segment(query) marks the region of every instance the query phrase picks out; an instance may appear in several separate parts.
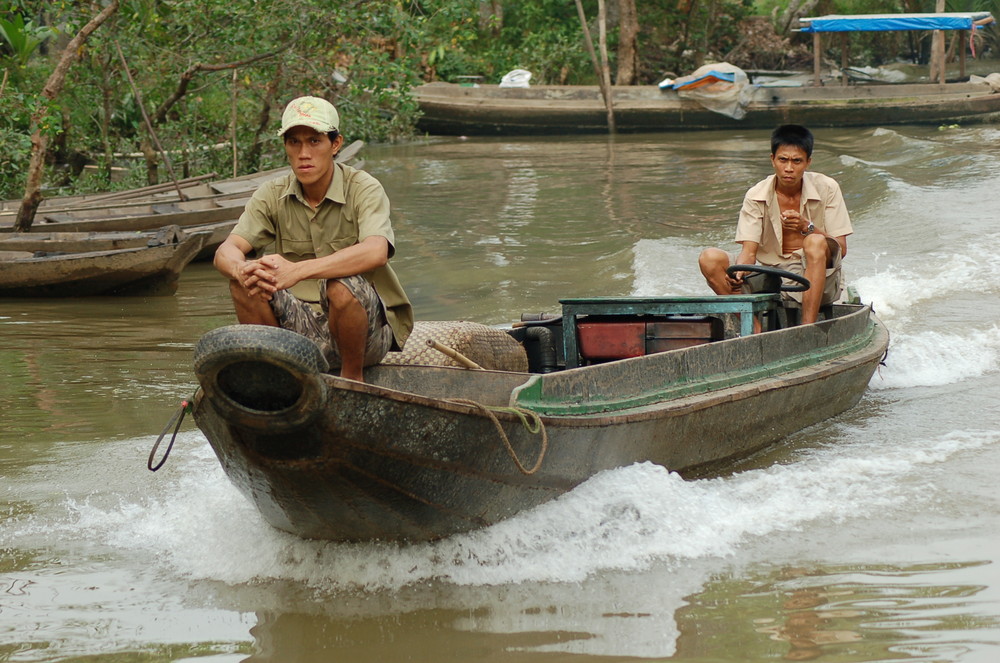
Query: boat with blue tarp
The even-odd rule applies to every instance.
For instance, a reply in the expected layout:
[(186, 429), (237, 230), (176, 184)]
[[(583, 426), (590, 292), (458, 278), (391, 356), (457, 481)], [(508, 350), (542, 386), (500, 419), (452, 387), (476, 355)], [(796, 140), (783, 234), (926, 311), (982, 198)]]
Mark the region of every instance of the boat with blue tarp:
[[(851, 76), (847, 36), (851, 32), (881, 30), (948, 30), (971, 33), (995, 22), (990, 12), (957, 12), (937, 14), (861, 15), (835, 15), (801, 19), (800, 31), (813, 34), (814, 65), (811, 77), (758, 80), (729, 63), (710, 63), (690, 74), (655, 85), (611, 86), (609, 95), (617, 132), (648, 132), (729, 129), (770, 129), (789, 122), (813, 127), (885, 126), (911, 124), (938, 125), (993, 122), (1000, 118), (1000, 72), (982, 76), (966, 76), (966, 48), (959, 48), (957, 80), (946, 82), (943, 64), (924, 81), (889, 83)], [(598, 86), (535, 85), (515, 88), (479, 83), (471, 85), (435, 82), (418, 86), (412, 91), (422, 113), (417, 128), (435, 135), (512, 135), (608, 132), (608, 108)], [(822, 69), (822, 34), (835, 32), (841, 36), (841, 64), (832, 74)], [(945, 63), (942, 52), (936, 62)]]

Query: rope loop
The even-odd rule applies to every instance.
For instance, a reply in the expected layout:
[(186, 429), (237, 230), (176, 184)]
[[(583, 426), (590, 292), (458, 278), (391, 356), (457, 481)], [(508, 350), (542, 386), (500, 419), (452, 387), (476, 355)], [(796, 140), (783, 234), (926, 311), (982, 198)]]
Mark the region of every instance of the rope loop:
[[(448, 399), (448, 402), (472, 406), (480, 411), (492, 421), (508, 453), (521, 473), (528, 475), (533, 475), (540, 469), (546, 453), (548, 443), (547, 432), (540, 416), (534, 411), (522, 408), (494, 406), (487, 406), (469, 399)], [(510, 442), (508, 437), (495, 413), (507, 413), (517, 416), (526, 430), (531, 434), (541, 434), (540, 452), (534, 466), (528, 469), (518, 457)]]
[[(150, 452), (147, 462), (147, 466), (150, 471), (155, 472), (159, 470), (165, 463), (170, 454), (185, 415), (193, 409), (192, 403), (192, 399), (186, 399), (181, 401), (180, 405), (159, 435)], [(154, 465), (154, 459), (161, 443), (172, 426), (174, 426), (173, 432), (167, 447), (160, 461)]]

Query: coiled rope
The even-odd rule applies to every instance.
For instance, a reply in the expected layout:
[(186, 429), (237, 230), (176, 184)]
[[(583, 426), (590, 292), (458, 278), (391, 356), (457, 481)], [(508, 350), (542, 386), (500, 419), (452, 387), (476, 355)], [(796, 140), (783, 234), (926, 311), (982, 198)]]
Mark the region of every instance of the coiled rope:
[[(538, 413), (526, 409), (513, 407), (487, 406), (472, 400), (464, 399), (446, 399), (452, 403), (469, 405), (479, 410), (492, 421), (508, 453), (519, 470), (526, 475), (532, 475), (540, 469), (546, 453), (548, 444), (547, 431)], [(537, 460), (531, 469), (526, 468), (517, 455), (510, 442), (508, 437), (495, 413), (508, 413), (517, 416), (526, 430), (532, 434), (541, 434), (541, 447)]]

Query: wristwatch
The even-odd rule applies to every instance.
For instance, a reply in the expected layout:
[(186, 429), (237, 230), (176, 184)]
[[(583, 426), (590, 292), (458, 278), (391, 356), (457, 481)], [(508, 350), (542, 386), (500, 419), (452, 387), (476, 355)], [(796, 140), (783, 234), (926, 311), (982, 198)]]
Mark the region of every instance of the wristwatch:
[(814, 232), (815, 228), (814, 224), (810, 221), (806, 229), (807, 230), (801, 231), (802, 236), (807, 236), (812, 233)]

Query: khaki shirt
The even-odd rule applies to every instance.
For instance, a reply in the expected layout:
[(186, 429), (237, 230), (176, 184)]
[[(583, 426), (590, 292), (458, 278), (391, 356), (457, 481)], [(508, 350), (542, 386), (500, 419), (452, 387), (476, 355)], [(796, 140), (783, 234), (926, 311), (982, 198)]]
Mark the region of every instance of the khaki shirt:
[[(370, 174), (346, 165), (335, 164), (334, 175), (325, 198), (315, 210), (307, 204), (299, 183), (293, 173), (266, 182), (255, 191), (232, 232), (246, 240), (258, 253), (276, 253), (293, 262), (326, 256), (358, 243), (371, 236), (385, 237), (389, 243), (389, 257), (394, 256), (394, 235), (390, 221), (390, 204), (381, 184)], [(372, 283), (384, 306), (395, 340), (394, 349), (401, 349), (413, 326), (412, 307), (392, 268), (388, 264), (361, 275)], [(318, 280), (309, 278), (288, 289), (297, 298), (312, 303), (320, 303), (322, 295)]]
[[(775, 184), (775, 176), (771, 175), (749, 189), (743, 202), (738, 221), (736, 235), (736, 242), (751, 241), (760, 244), (756, 259), (763, 265), (776, 265), (792, 256), (783, 252), (781, 219)], [(853, 230), (840, 187), (834, 179), (819, 173), (805, 171), (803, 178), (803, 185), (799, 213), (808, 221), (813, 223), (816, 229), (831, 237), (838, 237), (852, 234)]]

